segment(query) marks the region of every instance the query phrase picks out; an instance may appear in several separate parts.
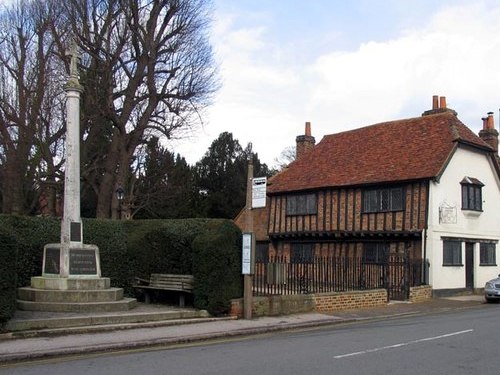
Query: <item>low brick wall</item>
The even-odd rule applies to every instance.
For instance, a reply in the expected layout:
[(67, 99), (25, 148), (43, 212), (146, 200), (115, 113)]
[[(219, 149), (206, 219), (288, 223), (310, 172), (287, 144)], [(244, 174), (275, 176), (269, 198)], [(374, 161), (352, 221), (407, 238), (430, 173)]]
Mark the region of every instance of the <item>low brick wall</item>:
[[(273, 316), (307, 312), (314, 311), (314, 300), (313, 295), (309, 294), (310, 295), (283, 295), (263, 297), (253, 297), (253, 303), (252, 316), (258, 317), (263, 316)], [(233, 316), (243, 317), (243, 298), (232, 300), (231, 310), (230, 315)]]
[(352, 309), (371, 307), (383, 306), (387, 304), (387, 291), (384, 289), (378, 289), (374, 290), (328, 293), (315, 294), (315, 311), (320, 312), (329, 312)]
[[(335, 311), (368, 307), (382, 306), (387, 304), (387, 291), (384, 289), (376, 289), (378, 290), (323, 293), (300, 295), (291, 295), (260, 297), (253, 297), (253, 305), (252, 316), (273, 316), (315, 311), (320, 312), (331, 312)], [(232, 300), (230, 315), (239, 317), (243, 317), (243, 298)]]
[(410, 290), (410, 299), (409, 297), (410, 302), (414, 303), (426, 301), (432, 298), (433, 293), (431, 285), (421, 285), (423, 286), (411, 287)]

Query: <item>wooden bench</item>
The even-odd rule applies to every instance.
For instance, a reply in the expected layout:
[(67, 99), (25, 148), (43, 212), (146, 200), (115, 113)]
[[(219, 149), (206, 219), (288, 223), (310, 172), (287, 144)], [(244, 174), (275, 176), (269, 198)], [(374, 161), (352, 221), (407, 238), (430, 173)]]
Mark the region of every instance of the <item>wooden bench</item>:
[(151, 300), (150, 292), (155, 291), (159, 291), (163, 290), (168, 291), (179, 291), (179, 306), (184, 308), (185, 302), (185, 293), (193, 294), (193, 285), (194, 279), (193, 275), (162, 274), (151, 274), (150, 279), (148, 280), (137, 278), (133, 288), (143, 290), (145, 294), (145, 302), (150, 304)]

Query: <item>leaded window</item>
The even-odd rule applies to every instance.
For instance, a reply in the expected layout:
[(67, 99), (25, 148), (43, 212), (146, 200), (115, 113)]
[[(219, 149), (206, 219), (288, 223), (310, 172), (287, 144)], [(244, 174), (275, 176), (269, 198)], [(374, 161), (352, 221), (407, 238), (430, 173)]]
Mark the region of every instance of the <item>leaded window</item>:
[(317, 213), (317, 195), (314, 193), (308, 193), (310, 194), (305, 194), (291, 195), (287, 196), (286, 214), (290, 216), (295, 215), (313, 215)]
[(307, 243), (292, 243), (291, 246), (291, 263), (299, 264), (302, 263), (312, 263), (314, 258), (313, 244)]
[(256, 262), (261, 263), (268, 263), (269, 257), (268, 252), (269, 254), (269, 243), (267, 242), (257, 242), (256, 245), (256, 251), (255, 258)]
[(484, 185), (478, 180), (474, 178), (469, 177), (465, 177), (461, 182), (462, 192), (462, 210), (482, 211), (482, 188)]
[(381, 212), (398, 211), (402, 211), (404, 206), (404, 195), (402, 187), (396, 187), (392, 188), (387, 188), (375, 189), (367, 190), (363, 192), (363, 212)]
[(380, 242), (366, 242), (363, 246), (363, 261), (366, 263), (383, 264), (387, 262), (389, 250), (388, 244)]

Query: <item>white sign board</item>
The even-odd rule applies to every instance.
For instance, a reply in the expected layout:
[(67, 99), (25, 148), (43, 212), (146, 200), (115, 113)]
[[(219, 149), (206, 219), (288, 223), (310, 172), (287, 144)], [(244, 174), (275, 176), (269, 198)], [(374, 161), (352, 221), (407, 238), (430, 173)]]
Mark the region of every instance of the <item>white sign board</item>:
[(251, 274), (251, 262), (252, 256), (251, 258), (252, 242), (252, 234), (250, 233), (243, 233), (242, 244), (242, 274), (246, 275)]
[(261, 208), (266, 206), (266, 193), (267, 177), (260, 177), (258, 178), (252, 178), (252, 208)]

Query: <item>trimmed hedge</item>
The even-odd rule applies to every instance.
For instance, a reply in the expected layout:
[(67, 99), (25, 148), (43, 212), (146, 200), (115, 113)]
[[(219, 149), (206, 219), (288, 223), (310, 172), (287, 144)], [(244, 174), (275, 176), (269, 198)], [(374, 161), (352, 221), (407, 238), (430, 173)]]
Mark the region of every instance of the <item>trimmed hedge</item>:
[(30, 280), (32, 276), (38, 276), (41, 274), (43, 258), (43, 248), (45, 244), (60, 242), (60, 220), (35, 217), (0, 215), (0, 227), (8, 229), (15, 237), (18, 251), (17, 270), (17, 286), (24, 286), (30, 285)]
[[(111, 278), (112, 286), (124, 288), (126, 295), (134, 296), (135, 291), (132, 285), (135, 276), (148, 278), (151, 273), (167, 273), (194, 274), (196, 282), (194, 297), (195, 307), (207, 309), (211, 314), (227, 313), (230, 305), (229, 298), (241, 297), (241, 233), (232, 221), (217, 219), (152, 220), (136, 221), (125, 221), (90, 219), (83, 219), (84, 243), (98, 246), (100, 254), (102, 275)], [(40, 275), (42, 270), (43, 246), (49, 243), (59, 243), (61, 219), (0, 215), (0, 228), (6, 228), (13, 233), (18, 250), (16, 269), (18, 287), (29, 285), (31, 277)]]
[(225, 221), (223, 222), (213, 222), (208, 224), (203, 232), (194, 239), (193, 246), (196, 260), (193, 264), (193, 272), (195, 281), (194, 288), (194, 303), (197, 308), (207, 310), (214, 315), (228, 314), (230, 306), (230, 299), (241, 297), (243, 289), (241, 273), (241, 231), (231, 222)]
[(11, 318), (16, 308), (16, 296), (17, 274), (16, 270), (17, 258), (17, 249), (14, 237), (4, 229), (0, 229), (0, 257), (2, 260), (0, 263), (0, 325)]

